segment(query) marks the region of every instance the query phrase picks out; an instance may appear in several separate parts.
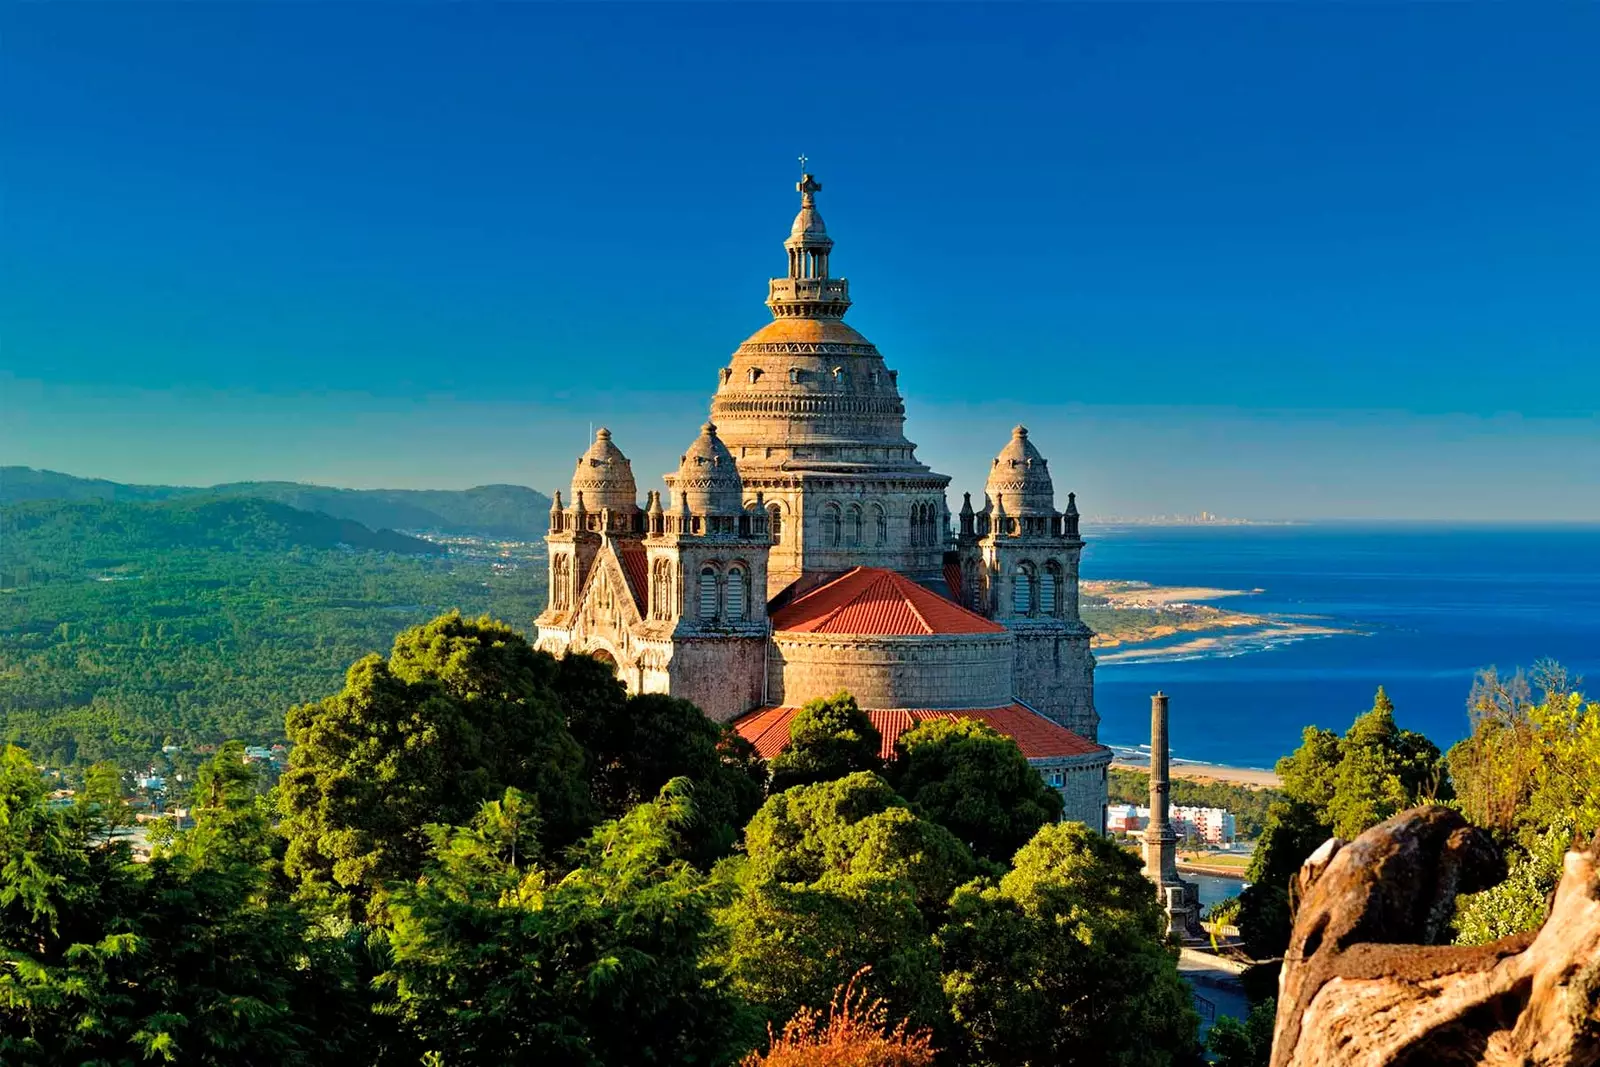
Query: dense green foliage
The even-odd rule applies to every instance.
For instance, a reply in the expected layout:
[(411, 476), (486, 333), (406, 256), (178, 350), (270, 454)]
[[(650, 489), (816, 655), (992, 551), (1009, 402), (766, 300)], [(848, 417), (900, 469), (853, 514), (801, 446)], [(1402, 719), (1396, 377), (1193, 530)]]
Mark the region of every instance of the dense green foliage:
[(0, 527), (5, 537), (5, 570), (0, 572), (0, 585), (23, 588), (66, 579), (138, 580), (126, 558), (165, 552), (202, 550), (284, 552), (295, 548), (330, 549), (345, 547), (413, 555), (441, 555), (442, 549), (428, 541), (384, 529), (376, 532), (360, 524), (261, 500), (203, 499), (133, 504), (39, 502), (9, 506), (0, 511)]
[(265, 900), (270, 887), (271, 834), (251, 791), (223, 788), (215, 794), (217, 803), (197, 812), (198, 827), (177, 847), (159, 852), (146, 864), (132, 863), (126, 842), (108, 837), (101, 810), (53, 810), (43, 802), (41, 778), (19, 748), (9, 748), (0, 762), (0, 1063), (21, 1064), (172, 1062), (202, 1064), (326, 1064), (344, 1042), (361, 1043), (368, 1013), (346, 970), (345, 945), (314, 932), (303, 913), (288, 903)]
[(1519, 674), (1503, 679), (1493, 669), (1482, 673), (1470, 699), (1475, 731), (1449, 751), (1448, 760), (1463, 812), (1499, 839), (1508, 853), (1509, 875), (1502, 884), (1460, 900), (1456, 921), (1457, 941), (1473, 945), (1539, 926), (1546, 914), (1548, 896), (1560, 878), (1563, 853), (1576, 841), (1588, 841), (1600, 828), (1600, 702), (1586, 700), (1558, 664), (1536, 664), (1534, 681), (1543, 692), (1535, 702), (1530, 684)]
[(544, 536), (551, 499), (533, 490), (515, 485), (487, 485), (464, 490), (355, 490), (286, 482), (249, 482), (227, 483), (205, 488), (121, 484), (100, 479), (85, 479), (46, 470), (9, 466), (0, 468), (0, 505), (39, 500), (160, 501), (202, 496), (265, 500), (350, 521), (375, 529), (425, 530), (448, 534), (473, 534), (529, 540)]
[(737, 1050), (736, 1001), (728, 995), (715, 969), (701, 961), (714, 931), (713, 913), (732, 888), (708, 880), (678, 856), (677, 834), (694, 820), (686, 780), (670, 783), (661, 796), (598, 828), (577, 851), (578, 864), (564, 874), (541, 863), (534, 806), (514, 790), (485, 805), (468, 827), (431, 826), (432, 857), (419, 880), (401, 885), (393, 898), (392, 967), (381, 981), (394, 990), (397, 1014), (426, 1050), (440, 1055), (445, 1063), (492, 1064), (523, 1062), (532, 1050), (550, 1067), (589, 1067), (600, 1064), (687, 1065), (726, 1062)]
[(981, 858), (1004, 864), (1043, 827), (1060, 819), (1064, 804), (1060, 793), (1048, 786), (1024, 757), (1015, 742), (977, 720), (930, 720), (902, 735), (896, 742), (896, 757), (889, 772), (895, 787), (918, 813), (944, 826)]
[(1178, 976), (1160, 938), (1166, 922), (1137, 860), (1115, 843), (1077, 823), (1057, 823), (1044, 828), (1016, 854), (1011, 869), (995, 884), (978, 881), (962, 887), (951, 901), (949, 918), (934, 938), (942, 959), (942, 982), (966, 1052), (958, 1062), (979, 1067), (1018, 1067), (1048, 1064), (1125, 1067), (1168, 1064), (1190, 1051), (1197, 1022), (1189, 988)]
[[(1027, 766), (1013, 743), (980, 730), (933, 729), (911, 739), (900, 776), (916, 805), (870, 770), (763, 793), (765, 769), (747, 747), (680, 700), (626, 694), (595, 660), (539, 654), (509, 626), (452, 613), (399, 634), (387, 657), (367, 656), (351, 666), (343, 691), (290, 711), (291, 767), (269, 794), (239, 741), (226, 744), (194, 774), (191, 830), (157, 826), (150, 863), (130, 863), (116, 767), (91, 768), (73, 808), (51, 809), (41, 775), (19, 749), (9, 749), (0, 775), (0, 1054), (6, 1062), (502, 1064), (539, 1050), (540, 1062), (576, 1065), (735, 1064), (764, 1042), (762, 1025), (826, 1003), (860, 971), (888, 1019), (927, 1027), (948, 1063), (1157, 1065), (1193, 1061), (1195, 1020), (1137, 861), (1079, 825), (1050, 822), (1051, 808), (1015, 772)], [(821, 707), (815, 749), (834, 767), (879, 751), (848, 696)], [(996, 851), (1001, 838), (1028, 835), (1014, 857), (976, 858), (951, 826)]]
[(0, 509), (0, 739), (25, 743), (42, 761), (59, 767), (111, 758), (127, 768), (147, 759), (165, 741), (218, 743), (231, 737), (264, 743), (283, 738), (283, 710), (336, 689), (349, 663), (388, 644), (396, 630), (451, 608), (528, 620), (541, 608), (545, 576), (541, 566), (496, 571), (487, 562), (389, 551), (432, 547), (413, 538), (363, 531), (352, 524), (257, 501), (185, 499), (162, 504), (36, 503)]
[(773, 791), (836, 779), (858, 771), (876, 771), (882, 768), (880, 733), (850, 693), (840, 692), (832, 697), (815, 699), (802, 706), (791, 721), (789, 745), (770, 762)]
[(294, 745), (290, 766), (281, 783), (284, 834), (289, 842), (284, 871), (310, 893), (331, 895), (341, 911), (381, 913), (385, 886), (416, 877), (423, 863), (423, 825), (464, 822), (480, 805), (512, 788), (524, 791), (551, 844), (566, 845), (592, 820), (583, 775), (584, 753), (567, 729), (559, 699), (548, 684), (554, 659), (536, 653), (512, 629), (485, 619), (470, 622), (453, 613), (398, 635), (388, 660), (374, 654), (352, 665), (342, 693), (289, 711), (286, 728)]
[(762, 802), (766, 771), (751, 745), (725, 724), (714, 723), (690, 702), (660, 694), (628, 695), (610, 667), (586, 656), (569, 656), (555, 662), (551, 685), (563, 707), (568, 728), (585, 752), (587, 779), (593, 808), (607, 817), (619, 818), (637, 805), (652, 799), (667, 782), (680, 776), (694, 781), (694, 822), (680, 831), (698, 862), (705, 864), (732, 850), (744, 826)]
[(822, 1005), (863, 966), (873, 967), (875, 993), (887, 999), (892, 1014), (926, 1025), (941, 1024), (945, 1010), (937, 979), (937, 957), (928, 939), (951, 891), (975, 870), (971, 855), (948, 831), (915, 815), (881, 777), (860, 771), (840, 779), (790, 789), (770, 797), (745, 831), (746, 858), (736, 872), (743, 891), (722, 918), (729, 937), (721, 961), (742, 997), (762, 1005), (780, 1021), (804, 1005)]
[[(1241, 838), (1257, 838), (1265, 825), (1269, 807), (1284, 797), (1282, 790), (1215, 781), (1201, 781), (1173, 776), (1170, 782), (1172, 806), (1220, 807), (1234, 814), (1236, 835)], [(1149, 774), (1143, 771), (1113, 767), (1108, 773), (1108, 798), (1111, 803), (1147, 805), (1149, 797)]]
[(1449, 798), (1451, 787), (1443, 756), (1426, 736), (1397, 727), (1392, 703), (1380, 686), (1371, 710), (1357, 717), (1343, 736), (1312, 726), (1305, 729), (1301, 746), (1277, 763), (1285, 799), (1271, 806), (1247, 876), (1252, 884), (1241, 895), (1239, 925), (1249, 953), (1259, 959), (1279, 956), (1287, 946), (1290, 932), (1288, 880), (1312, 851), (1331, 835), (1349, 840), (1390, 816), (1424, 801)]
[(1276, 1008), (1276, 998), (1269, 997), (1254, 1006), (1244, 1022), (1224, 1015), (1216, 1020), (1207, 1036), (1207, 1048), (1213, 1054), (1215, 1067), (1269, 1067), (1272, 1048)]

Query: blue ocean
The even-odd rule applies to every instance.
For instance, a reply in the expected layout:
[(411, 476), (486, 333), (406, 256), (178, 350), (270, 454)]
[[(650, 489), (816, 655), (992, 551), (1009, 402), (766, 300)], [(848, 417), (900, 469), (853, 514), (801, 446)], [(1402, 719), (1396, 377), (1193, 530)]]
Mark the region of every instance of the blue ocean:
[(1083, 578), (1140, 580), (1153, 584), (1261, 591), (1207, 602), (1253, 614), (1309, 615), (1350, 633), (1292, 638), (1258, 631), (1223, 632), (1213, 647), (1170, 653), (1178, 644), (1193, 643), (1191, 633), (1125, 651), (1097, 668), (1095, 689), (1103, 742), (1117, 746), (1148, 743), (1149, 695), (1159, 689), (1170, 694), (1173, 755), (1202, 761), (1268, 768), (1298, 744), (1302, 727), (1311, 724), (1343, 731), (1383, 685), (1394, 702), (1399, 725), (1423, 732), (1444, 749), (1469, 732), (1466, 703), (1475, 671), (1490, 665), (1508, 671), (1550, 657), (1590, 680), (1585, 689), (1600, 696), (1600, 526), (1547, 526), (1329, 525), (1275, 526), (1107, 527), (1086, 530)]

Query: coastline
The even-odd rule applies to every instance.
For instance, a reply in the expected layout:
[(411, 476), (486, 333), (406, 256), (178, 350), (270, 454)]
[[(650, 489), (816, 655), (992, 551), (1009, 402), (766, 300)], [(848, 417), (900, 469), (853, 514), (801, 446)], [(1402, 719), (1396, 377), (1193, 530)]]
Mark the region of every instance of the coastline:
[(1296, 616), (1238, 611), (1204, 602), (1257, 595), (1262, 589), (1238, 590), (1199, 586), (1155, 586), (1145, 582), (1122, 580), (1086, 580), (1080, 583), (1083, 615), (1096, 634), (1091, 643), (1101, 664), (1158, 659), (1190, 659), (1243, 653), (1303, 639), (1360, 632), (1318, 616)]

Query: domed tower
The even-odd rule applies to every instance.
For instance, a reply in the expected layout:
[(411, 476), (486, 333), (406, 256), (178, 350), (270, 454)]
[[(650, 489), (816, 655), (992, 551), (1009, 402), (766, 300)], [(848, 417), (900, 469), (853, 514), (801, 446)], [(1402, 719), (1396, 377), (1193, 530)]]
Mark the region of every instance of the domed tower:
[(638, 504), (636, 484), (629, 460), (612, 440), (609, 429), (600, 427), (590, 447), (578, 458), (570, 489), (570, 503), (564, 505), (559, 489), (554, 496), (546, 539), (549, 546), (549, 604), (539, 621), (545, 626), (561, 622), (575, 607), (603, 540), (609, 538), (638, 542), (644, 535), (644, 515)]
[(1054, 489), (1047, 462), (1029, 438), (1027, 428), (1019, 425), (991, 465), (982, 511), (963, 506), (957, 542), (962, 572), (962, 592), (972, 608), (1013, 630), (1017, 644), (1015, 689), (1018, 697), (1035, 709), (1091, 741), (1097, 738), (1098, 717), (1093, 704), (1093, 658), (1088, 646), (1092, 633), (1079, 617), (1078, 580), (1082, 547), (1075, 496), (1069, 493), (1067, 510), (1059, 512), (1054, 509)]
[(762, 694), (767, 623), (768, 515), (758, 492), (755, 507), (744, 508), (745, 489), (737, 466), (714, 423), (707, 422), (681, 458), (678, 470), (665, 478), (672, 495), (666, 508), (654, 494), (645, 516), (645, 546), (649, 578), (646, 612), (649, 626), (671, 643), (670, 656), (661, 658), (655, 675), (644, 678), (645, 691), (667, 692), (693, 701), (714, 719), (728, 720), (758, 703)]
[(578, 460), (571, 485), (572, 498), (575, 502), (580, 493), (584, 495), (587, 508), (592, 512), (609, 507), (620, 514), (637, 510), (637, 489), (630, 461), (613, 442), (610, 430), (602, 426), (596, 433), (594, 441)]
[(768, 593), (773, 596), (804, 574), (832, 574), (863, 565), (889, 568), (921, 579), (941, 575), (948, 517), (944, 494), (949, 479), (920, 463), (904, 433), (905, 412), (896, 377), (874, 345), (842, 320), (851, 303), (847, 279), (831, 276), (832, 243), (815, 201), (821, 184), (809, 173), (796, 185), (802, 202), (785, 244), (788, 275), (770, 280), (767, 304), (774, 320), (741, 344), (721, 374), (711, 414), (743, 480), (746, 508), (762, 493), (773, 539)]
[(680, 465), (676, 474), (667, 476), (666, 480), (674, 495), (674, 507), (681, 511), (686, 509), (691, 515), (720, 520), (733, 519), (743, 514), (743, 483), (732, 454), (718, 436), (715, 424), (709, 422), (702, 426), (700, 434), (680, 458)]

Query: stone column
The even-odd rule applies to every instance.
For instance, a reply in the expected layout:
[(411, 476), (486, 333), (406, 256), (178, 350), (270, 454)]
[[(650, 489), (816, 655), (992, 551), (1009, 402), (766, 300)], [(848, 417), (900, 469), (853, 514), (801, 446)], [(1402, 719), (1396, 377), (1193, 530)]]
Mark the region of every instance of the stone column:
[(1181, 885), (1176, 869), (1176, 848), (1177, 836), (1170, 823), (1169, 732), (1169, 697), (1159, 692), (1152, 697), (1151, 714), (1151, 755), (1149, 793), (1150, 818), (1144, 834), (1145, 875), (1159, 886)]
[(1144, 873), (1155, 885), (1157, 897), (1167, 915), (1169, 938), (1184, 938), (1198, 934), (1199, 912), (1198, 886), (1181, 880), (1176, 867), (1177, 835), (1170, 822), (1169, 723), (1168, 696), (1159, 692), (1152, 697), (1150, 786), (1150, 819), (1144, 833)]

